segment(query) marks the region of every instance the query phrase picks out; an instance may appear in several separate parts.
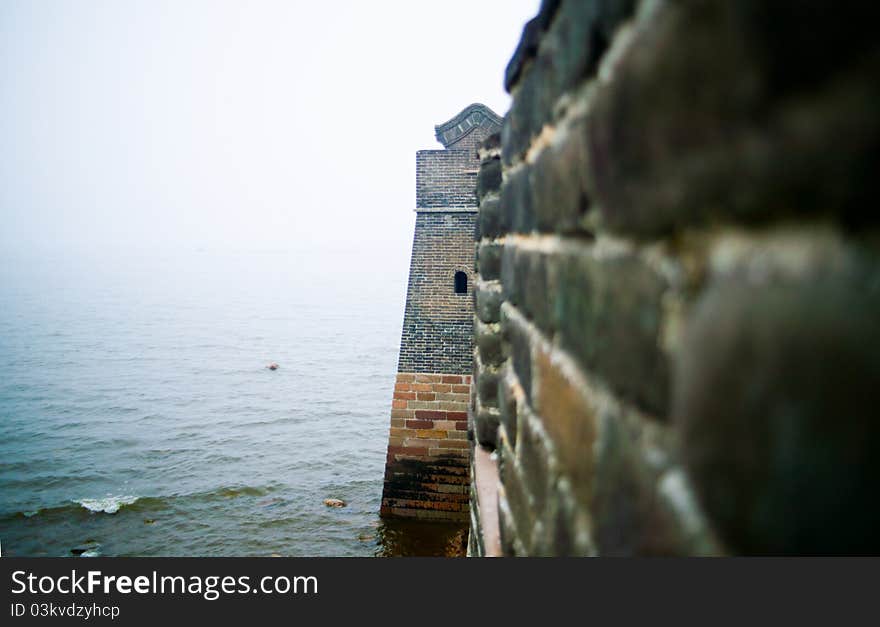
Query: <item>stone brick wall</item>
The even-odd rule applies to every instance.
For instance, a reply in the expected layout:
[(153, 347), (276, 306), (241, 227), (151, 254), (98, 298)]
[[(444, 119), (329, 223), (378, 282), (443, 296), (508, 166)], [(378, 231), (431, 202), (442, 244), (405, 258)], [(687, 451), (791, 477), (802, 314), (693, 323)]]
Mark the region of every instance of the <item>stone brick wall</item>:
[(385, 516), (411, 517), (427, 520), (468, 520), (468, 471), (467, 410), (470, 376), (409, 373), (398, 373), (392, 403), (391, 422), (381, 514)]
[[(476, 217), (475, 212), (418, 212), (416, 222), (398, 367), (398, 372), (469, 374), (471, 370), (472, 324), (471, 297), (473, 282), (473, 239)], [(454, 276), (457, 271), (465, 272), (468, 278), (467, 293), (454, 293)]]
[[(475, 150), (467, 149), (500, 128), (500, 118), (484, 105), (471, 105), (444, 124), (434, 127), (437, 137), (447, 150), (418, 151), (416, 159), (416, 220), (395, 390), (392, 407), (381, 515), (427, 519), (468, 521), (468, 474), (467, 411), (473, 344), (472, 299), (474, 279), (473, 235), (476, 221), (476, 184), (479, 162)], [(463, 291), (456, 292), (455, 274), (462, 273), (468, 278)]]
[(475, 184), (479, 166), (476, 156), (476, 150), (423, 150), (416, 153), (416, 208), (454, 208), (475, 210), (477, 205), (475, 190)]
[[(472, 417), (478, 444), (497, 455), (497, 501), (502, 551), (509, 555), (767, 554), (877, 553), (880, 510), (875, 498), (880, 460), (880, 236), (868, 197), (880, 163), (880, 47), (863, 3), (826, 1), (544, 0), (539, 15), (527, 25), (505, 77), (513, 101), (501, 133), (481, 146)], [(485, 519), (471, 531), (482, 536)]]

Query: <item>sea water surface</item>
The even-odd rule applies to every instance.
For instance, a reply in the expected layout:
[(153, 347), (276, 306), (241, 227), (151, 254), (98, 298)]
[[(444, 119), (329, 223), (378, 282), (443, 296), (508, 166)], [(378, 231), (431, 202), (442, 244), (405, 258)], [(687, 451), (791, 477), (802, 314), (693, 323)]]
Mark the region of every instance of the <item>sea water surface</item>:
[[(390, 525), (378, 519), (391, 398), (403, 310), (405, 271), (393, 277), (378, 276), (366, 260), (338, 255), (334, 271), (297, 252), (189, 252), (185, 253), (4, 256), (0, 265), (0, 540), (4, 556), (271, 556), (357, 556), (456, 553), (464, 537), (459, 527)], [(324, 498), (343, 498), (348, 507), (327, 508)], [(264, 367), (273, 360), (281, 366), (275, 372)]]

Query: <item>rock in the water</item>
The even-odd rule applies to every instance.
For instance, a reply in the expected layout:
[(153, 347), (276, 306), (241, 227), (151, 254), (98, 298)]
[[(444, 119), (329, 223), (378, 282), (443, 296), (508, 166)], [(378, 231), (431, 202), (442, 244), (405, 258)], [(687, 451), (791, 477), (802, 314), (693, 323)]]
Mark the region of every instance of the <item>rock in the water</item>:
[(323, 501), (324, 504), (329, 507), (345, 507), (346, 503), (343, 500), (334, 498), (328, 498)]
[(99, 554), (100, 547), (100, 543), (90, 540), (80, 545), (72, 548), (71, 547), (70, 554), (77, 556), (82, 556), (91, 557)]
[(265, 367), (271, 370), (275, 370), (279, 368), (279, 366), (276, 362), (272, 362)]

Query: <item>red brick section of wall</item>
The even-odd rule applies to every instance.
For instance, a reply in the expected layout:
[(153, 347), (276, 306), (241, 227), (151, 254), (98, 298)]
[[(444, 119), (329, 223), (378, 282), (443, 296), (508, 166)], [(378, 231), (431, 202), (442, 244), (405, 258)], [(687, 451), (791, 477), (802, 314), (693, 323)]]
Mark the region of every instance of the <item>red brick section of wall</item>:
[(467, 411), (471, 376), (437, 373), (398, 373), (393, 396), (388, 451), (380, 515), (446, 521), (467, 521), (469, 517), (468, 497), (469, 491), (469, 446), (467, 436)]

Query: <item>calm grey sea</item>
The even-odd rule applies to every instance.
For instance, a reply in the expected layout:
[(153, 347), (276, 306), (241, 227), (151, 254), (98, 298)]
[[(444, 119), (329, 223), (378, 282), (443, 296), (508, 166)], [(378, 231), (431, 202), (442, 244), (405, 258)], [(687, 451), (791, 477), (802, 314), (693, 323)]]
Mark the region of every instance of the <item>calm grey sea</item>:
[[(390, 403), (403, 308), (405, 269), (393, 277), (377, 276), (365, 259), (335, 259), (344, 272), (330, 270), (310, 256), (287, 253), (190, 253), (169, 255), (4, 256), (0, 268), (0, 539), (4, 556), (124, 555), (129, 556), (236, 556), (240, 555), (357, 556), (409, 553), (406, 528), (389, 528), (378, 519)], [(457, 531), (446, 530), (424, 543), (442, 554)], [(342, 498), (349, 506), (335, 510), (322, 504), (325, 497)], [(276, 372), (264, 368), (270, 360), (281, 364)]]

